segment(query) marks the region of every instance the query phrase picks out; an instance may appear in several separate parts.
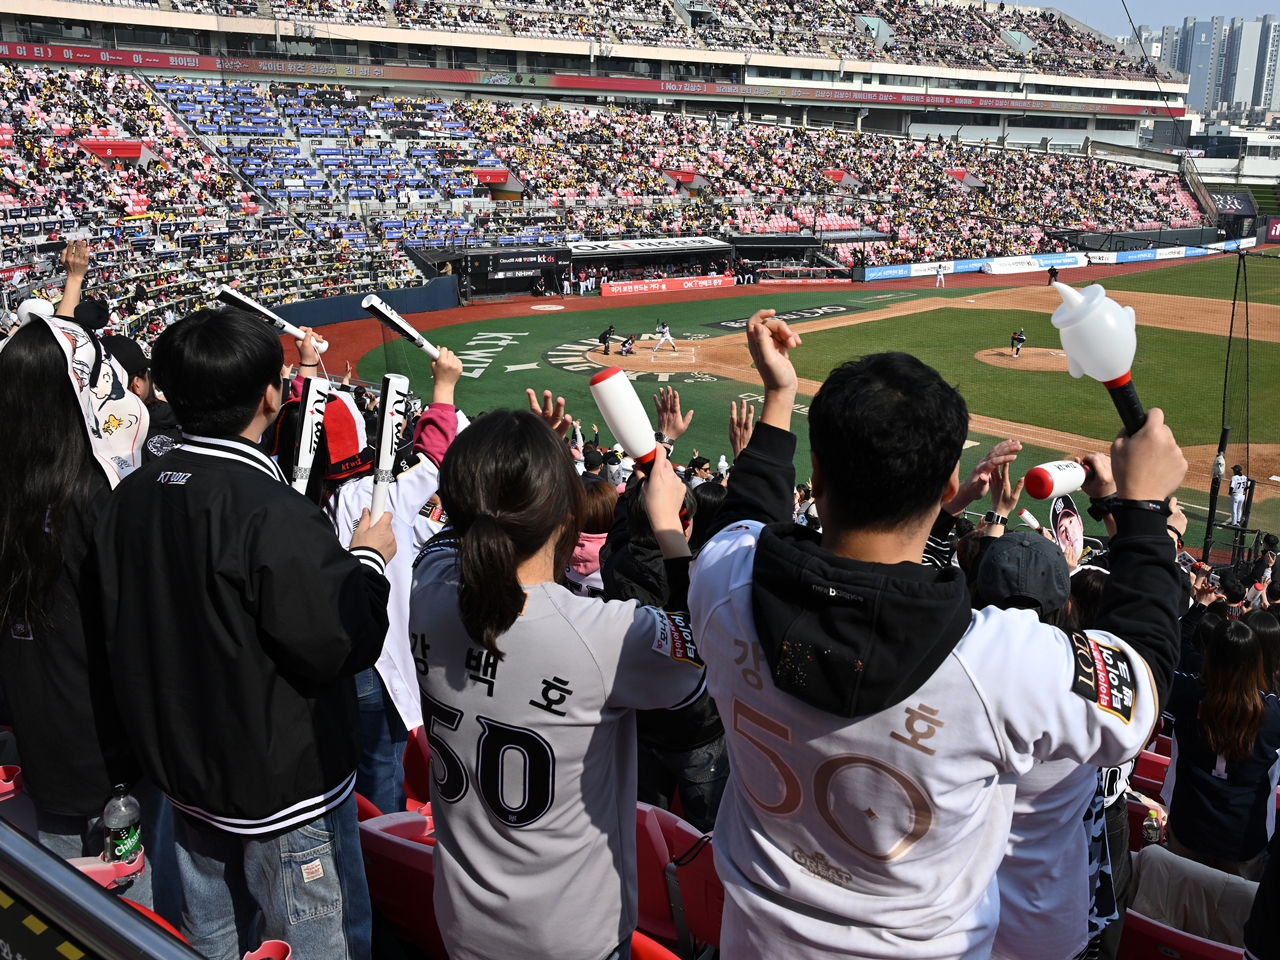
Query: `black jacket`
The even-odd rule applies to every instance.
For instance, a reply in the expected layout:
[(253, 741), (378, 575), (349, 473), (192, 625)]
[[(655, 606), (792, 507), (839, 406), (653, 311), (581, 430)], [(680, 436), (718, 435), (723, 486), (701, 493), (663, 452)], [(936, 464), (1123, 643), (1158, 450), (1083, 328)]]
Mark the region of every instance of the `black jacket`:
[[(687, 558), (664, 560), (658, 547), (640, 547), (625, 538), (616, 525), (606, 543), (614, 546), (602, 564), (601, 572), (606, 600), (635, 600), (639, 603), (675, 611), (686, 611), (689, 580)], [(705, 688), (696, 701), (678, 709), (637, 711), (637, 741), (653, 749), (670, 752), (685, 752), (714, 741), (725, 734), (715, 702)], [(620, 499), (619, 506), (625, 518), (625, 501)]]
[(274, 462), (244, 440), (187, 437), (182, 447), (139, 469), (119, 485), (94, 531), (104, 628), (112, 678), (133, 746), (147, 773), (180, 810), (229, 832), (255, 834), (290, 828), (315, 818), (349, 796), (362, 747), (353, 675), (377, 661), (387, 629), (388, 586), (381, 557), (368, 548), (343, 551), (321, 509), (285, 484)]
[(143, 451), (143, 463), (148, 463), (170, 451), (182, 442), (181, 429), (171, 407), (166, 401), (157, 400), (148, 405), (149, 421), (148, 432)]
[(81, 605), (82, 571), (95, 523), (111, 492), (106, 478), (95, 467), (89, 486), (69, 503), (60, 526), (64, 566), (56, 583), (49, 631), (35, 633), (20, 627), (0, 637), (0, 671), (21, 753), (24, 783), (35, 804), (44, 812), (77, 817), (100, 817), (116, 783), (132, 784), (140, 773), (115, 703), (99, 631), (95, 629), (94, 594), (91, 590)]
[[(971, 621), (970, 599), (963, 572), (950, 565), (939, 570), (924, 563), (873, 564), (840, 557), (821, 546), (821, 536), (792, 522), (795, 436), (761, 422), (735, 465), (732, 482), (715, 526), (720, 530), (745, 519), (764, 522), (753, 565), (753, 607), (755, 624), (776, 687), (821, 710), (851, 718), (876, 713), (909, 697), (930, 677), (964, 635)], [(1160, 704), (1167, 701), (1179, 652), (1178, 605), (1182, 575), (1162, 515), (1127, 509), (1116, 514), (1118, 531), (1111, 541), (1111, 574), (1104, 590), (1095, 627), (1123, 638), (1140, 653), (1152, 671)]]

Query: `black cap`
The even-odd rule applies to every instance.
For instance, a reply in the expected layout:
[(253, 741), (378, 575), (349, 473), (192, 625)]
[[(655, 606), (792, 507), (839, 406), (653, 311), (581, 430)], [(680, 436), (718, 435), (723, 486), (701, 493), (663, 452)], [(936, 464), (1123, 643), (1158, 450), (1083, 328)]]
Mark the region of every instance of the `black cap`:
[(141, 347), (135, 340), (123, 335), (111, 335), (102, 338), (102, 343), (107, 352), (122, 366), (130, 379), (145, 375), (150, 366), (150, 361), (145, 355)]
[(74, 311), (74, 321), (87, 330), (97, 330), (107, 326), (110, 321), (110, 309), (107, 303), (101, 299), (85, 298), (77, 305)]
[(604, 462), (604, 457), (598, 449), (591, 449), (584, 452), (583, 457), (584, 466), (588, 469), (596, 469), (602, 467)]
[(981, 602), (1001, 607), (1023, 606), (1007, 602), (1014, 598), (1023, 598), (1036, 604), (1042, 614), (1053, 612), (1066, 604), (1070, 594), (1070, 571), (1064, 554), (1058, 546), (1038, 532), (1010, 530), (991, 544), (981, 562), (977, 577), (978, 596)]

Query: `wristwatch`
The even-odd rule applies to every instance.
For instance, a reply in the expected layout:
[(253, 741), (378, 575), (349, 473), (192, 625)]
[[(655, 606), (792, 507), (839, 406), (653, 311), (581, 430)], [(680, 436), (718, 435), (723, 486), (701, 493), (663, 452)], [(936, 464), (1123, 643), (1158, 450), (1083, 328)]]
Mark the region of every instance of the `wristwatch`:
[(986, 513), (983, 519), (986, 523), (1007, 526), (1008, 518), (997, 513), (993, 510)]
[(655, 431), (655, 440), (659, 443), (669, 446), (674, 446), (675, 440), (667, 436), (662, 431)]

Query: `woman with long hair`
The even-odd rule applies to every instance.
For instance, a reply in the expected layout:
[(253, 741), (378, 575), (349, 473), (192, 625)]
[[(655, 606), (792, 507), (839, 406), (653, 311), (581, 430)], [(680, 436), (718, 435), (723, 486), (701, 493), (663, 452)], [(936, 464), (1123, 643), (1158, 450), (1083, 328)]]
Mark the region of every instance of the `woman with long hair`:
[(1253, 630), (1258, 639), (1263, 655), (1264, 675), (1267, 682), (1264, 689), (1272, 693), (1280, 694), (1280, 622), (1275, 615), (1266, 610), (1252, 610), (1240, 619)]
[(1273, 830), (1275, 794), (1280, 763), (1280, 700), (1267, 690), (1262, 647), (1256, 632), (1243, 622), (1229, 620), (1218, 623), (1205, 649), (1201, 676), (1176, 673), (1174, 689), (1166, 710), (1175, 717), (1176, 761), (1164, 783), (1163, 798), (1169, 805), (1169, 848), (1178, 854), (1251, 879), (1258, 879), (1261, 855)]
[[(95, 350), (93, 338), (68, 320), (36, 318), (22, 325), (5, 343), (0, 355), (0, 416), (6, 426), (0, 438), (0, 612), (0, 672), (22, 758), (24, 784), (36, 808), (39, 843), (66, 859), (101, 854), (105, 837), (99, 820), (117, 785), (126, 785), (143, 804), (147, 868), (124, 895), (151, 908), (154, 863), (162, 863), (163, 833), (156, 831), (167, 806), (153, 786), (142, 780), (115, 703), (101, 639), (95, 627), (97, 608), (89, 589), (92, 577), (82, 579), (95, 523), (111, 491), (112, 481), (96, 454), (90, 418), (101, 408), (82, 394), (117, 372), (109, 359)], [(122, 410), (128, 410), (131, 394), (121, 394)], [(117, 431), (139, 427), (121, 421)], [(100, 369), (95, 376), (90, 362), (95, 358)], [(147, 430), (143, 419), (138, 447)]]
[[(566, 960), (625, 959), (637, 920), (635, 828), (636, 768), (635, 710), (678, 707), (697, 698), (704, 687), (703, 670), (683, 616), (636, 604), (574, 595), (561, 583), (578, 534), (584, 491), (562, 434), (569, 424), (548, 409), (548, 416), (500, 410), (480, 416), (450, 447), (441, 465), (440, 498), (448, 516), (448, 527), (426, 547), (415, 568), (409, 632), (423, 641), (416, 647), (424, 720), (432, 751), (432, 809), (436, 827), (434, 904), (446, 948), (454, 960), (501, 960), (517, 956), (553, 956)], [(660, 449), (645, 481), (645, 501), (681, 609), (685, 605), (689, 551), (679, 516), (685, 489)]]
[(565, 572), (567, 588), (580, 596), (599, 597), (603, 595), (604, 587), (601, 575), (600, 551), (612, 526), (619, 497), (616, 488), (607, 482), (592, 480), (584, 483), (582, 506), (577, 518), (580, 532)]

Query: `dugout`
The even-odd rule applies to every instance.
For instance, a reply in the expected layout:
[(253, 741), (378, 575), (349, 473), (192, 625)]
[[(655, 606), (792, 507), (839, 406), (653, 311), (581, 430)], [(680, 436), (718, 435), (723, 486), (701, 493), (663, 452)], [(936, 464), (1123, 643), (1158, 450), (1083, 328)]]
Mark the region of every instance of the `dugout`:
[(577, 241), (570, 243), (575, 282), (580, 269), (607, 265), (613, 278), (621, 280), (641, 280), (648, 270), (659, 271), (669, 276), (686, 275), (708, 275), (713, 269), (719, 273), (725, 261), (734, 261), (734, 248), (731, 243), (716, 237), (694, 235), (686, 237), (658, 237), (625, 240)]
[(464, 298), (524, 294), (530, 293), (540, 277), (544, 279), (548, 290), (558, 294), (560, 290), (559, 275), (569, 266), (571, 258), (570, 249), (565, 246), (502, 245), (470, 248), (458, 252), (464, 254), (453, 270), (460, 271)]
[(731, 237), (738, 262), (751, 271), (756, 280), (765, 279), (850, 279), (849, 269), (824, 251), (824, 239), (810, 234), (744, 234)]

